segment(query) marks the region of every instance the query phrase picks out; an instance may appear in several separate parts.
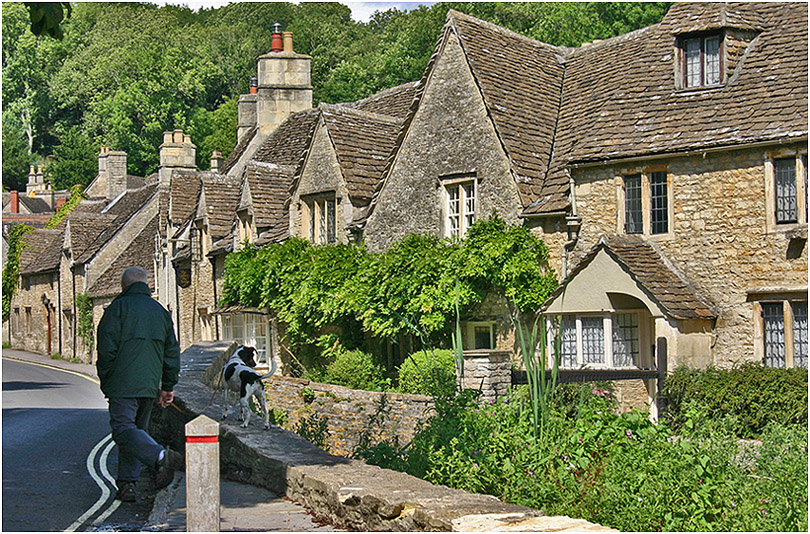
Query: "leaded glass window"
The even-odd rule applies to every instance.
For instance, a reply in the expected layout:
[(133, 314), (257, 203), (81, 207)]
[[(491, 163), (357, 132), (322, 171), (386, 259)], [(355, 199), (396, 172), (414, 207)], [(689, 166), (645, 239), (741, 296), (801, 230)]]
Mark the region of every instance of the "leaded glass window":
[(630, 234), (643, 233), (643, 228), (642, 197), (641, 178), (640, 174), (625, 176), (625, 232)]
[(797, 222), (798, 216), (796, 173), (796, 162), (795, 158), (783, 158), (774, 160), (774, 167), (776, 207), (776, 223), (793, 223)]
[(785, 366), (785, 330), (783, 306), (781, 302), (777, 303), (763, 303), (762, 308), (764, 332), (765, 353), (764, 357), (766, 366), (781, 368)]
[(664, 170), (650, 173), (650, 191), (651, 213), (651, 234), (660, 234), (668, 232), (668, 204), (667, 181), (667, 174)]
[(582, 317), (581, 321), (582, 341), (582, 350), (583, 362), (587, 364), (601, 364), (605, 362), (604, 323), (603, 317), (599, 316), (597, 317)]
[(793, 320), (794, 366), (807, 368), (808, 343), (808, 309), (807, 302), (792, 302)]
[(613, 363), (615, 367), (626, 367), (637, 365), (639, 354), (639, 333), (638, 328), (637, 315), (632, 313), (623, 313), (621, 314), (616, 314), (612, 317), (613, 343)]

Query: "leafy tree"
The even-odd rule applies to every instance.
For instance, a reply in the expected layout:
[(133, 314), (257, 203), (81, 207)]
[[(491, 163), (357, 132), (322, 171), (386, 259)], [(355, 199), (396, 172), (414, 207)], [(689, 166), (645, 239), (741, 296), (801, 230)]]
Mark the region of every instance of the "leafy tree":
[(73, 126), (61, 138), (61, 143), (54, 148), (54, 160), (48, 167), (48, 171), (51, 177), (51, 182), (54, 189), (67, 189), (76, 184), (87, 186), (97, 173), (97, 155), (91, 140), (83, 133), (79, 127)]
[(29, 167), (32, 161), (32, 157), (28, 152), (27, 144), (24, 136), (21, 131), (10, 126), (9, 121), (3, 121), (2, 130), (2, 176), (4, 190), (24, 190), (27, 182)]
[(62, 29), (60, 25), (65, 18), (70, 16), (72, 9), (70, 2), (26, 2), (25, 4), (29, 11), (31, 23), (30, 29), (35, 36), (46, 35), (62, 40), (64, 36)]
[(23, 224), (19, 224), (12, 227), (9, 232), (6, 264), (2, 274), (2, 313), (4, 322), (9, 319), (11, 300), (16, 292), (20, 275), (19, 269), (20, 255), (27, 245), (25, 238), (25, 234), (35, 229), (31, 227)]

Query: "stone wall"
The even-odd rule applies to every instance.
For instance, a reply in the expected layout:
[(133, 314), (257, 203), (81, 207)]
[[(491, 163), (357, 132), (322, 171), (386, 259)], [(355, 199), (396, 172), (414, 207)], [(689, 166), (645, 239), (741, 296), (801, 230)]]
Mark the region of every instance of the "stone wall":
[(443, 236), (444, 194), (442, 180), (462, 176), (477, 179), (476, 204), (476, 219), (486, 218), (495, 210), (508, 224), (520, 224), (521, 201), (509, 163), (456, 37), (451, 35), (431, 74), (431, 78), (386, 181), (385, 187), (380, 191), (376, 206), (365, 227), (364, 238), (371, 251), (382, 251), (411, 232)]
[(311, 382), (307, 380), (273, 376), (267, 383), (268, 408), (284, 411), (287, 419), (283, 426), (288, 429), (299, 429), (303, 425), (318, 438), (324, 438), (326, 449), (332, 454), (351, 457), (360, 444), (373, 444), (385, 440), (397, 439), (400, 444), (408, 443), (412, 439), (418, 425), (431, 415), (433, 406), (430, 396), (385, 393), (354, 390), (340, 386)]
[(510, 352), (501, 350), (478, 350), (464, 352), (464, 374), (460, 384), (463, 389), (481, 390), (480, 403), (493, 403), (498, 399), (507, 395), (511, 384), (511, 367)]
[[(755, 359), (754, 334), (754, 303), (749, 299), (752, 288), (807, 288), (807, 248), (803, 242), (800, 251), (791, 253), (795, 228), (806, 230), (806, 225), (785, 225), (781, 228), (768, 227), (770, 201), (767, 197), (766, 160), (775, 157), (782, 157), (807, 150), (805, 144), (776, 147), (710, 153), (654, 161), (655, 169), (667, 169), (671, 191), (670, 230), (667, 234), (647, 236), (695, 288), (697, 292), (712, 302), (718, 314), (710, 354), (701, 356), (689, 365), (702, 366), (708, 363), (727, 367), (735, 362)], [(620, 208), (621, 176), (636, 172), (644, 172), (650, 167), (644, 162), (633, 164), (575, 169), (577, 207), (583, 223), (573, 259), (581, 259), (602, 235), (621, 233)]]
[(47, 272), (20, 276), (20, 287), (12, 300), (10, 309), (11, 333), (11, 344), (16, 348), (48, 355), (59, 352), (58, 307), (58, 272)]

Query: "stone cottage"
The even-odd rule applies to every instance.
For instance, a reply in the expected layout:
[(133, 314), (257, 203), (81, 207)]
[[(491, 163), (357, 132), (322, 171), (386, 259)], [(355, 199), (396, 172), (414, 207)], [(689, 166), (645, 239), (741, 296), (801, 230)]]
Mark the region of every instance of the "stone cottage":
[[(561, 284), (541, 311), (562, 340), (560, 364), (570, 370), (586, 367), (618, 374), (685, 364), (696, 367), (757, 360), (773, 366), (807, 366), (807, 5), (802, 3), (675, 3), (661, 23), (617, 37), (572, 48), (549, 45), (451, 10), (422, 79), (353, 103), (312, 105), (308, 57), (293, 52), (291, 34), (278, 35), (276, 49), (260, 57), (250, 94), (239, 97), (239, 144), (223, 163), (216, 157), (210, 173), (195, 170), (191, 141), (179, 132), (168, 132), (161, 149), (155, 271), (158, 298), (174, 313), (184, 347), (200, 339), (234, 339), (259, 346), (264, 358), (281, 358), (283, 330), (269, 310), (217, 307), (225, 255), (247, 244), (260, 245), (296, 236), (324, 244), (363, 241), (370, 250), (381, 251), (411, 232), (462, 237), (471, 224), (495, 211), (509, 223), (525, 225), (546, 243)], [(503, 304), (495, 299), (465, 322), (468, 348), (513, 349)], [(625, 400), (637, 404), (653, 402), (656, 383), (648, 378), (625, 382)], [(470, 346), (471, 330), (488, 332), (486, 346)]]

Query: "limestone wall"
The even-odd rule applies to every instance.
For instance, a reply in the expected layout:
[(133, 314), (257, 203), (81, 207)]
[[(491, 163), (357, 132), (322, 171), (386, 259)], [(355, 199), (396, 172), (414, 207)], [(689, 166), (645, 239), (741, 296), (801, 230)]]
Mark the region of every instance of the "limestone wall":
[[(712, 338), (707, 340), (705, 333), (696, 332), (689, 346), (689, 362), (675, 354), (677, 362), (700, 367), (710, 363), (724, 367), (738, 361), (755, 359), (753, 303), (749, 301), (749, 292), (756, 287), (807, 288), (807, 250), (804, 242), (797, 253), (794, 243), (794, 230), (806, 225), (769, 226), (768, 215), (771, 199), (767, 195), (766, 162), (769, 158), (785, 156), (806, 150), (806, 145), (798, 145), (740, 150), (658, 160), (649, 163), (667, 171), (671, 190), (670, 230), (667, 234), (646, 236), (653, 242), (694, 287), (697, 292), (712, 302), (719, 314)], [(604, 234), (622, 233), (621, 208), (621, 176), (650, 169), (648, 163), (642, 163), (575, 169), (577, 207), (583, 222), (580, 237), (572, 259), (581, 259)], [(709, 349), (710, 354), (696, 354)]]
[(288, 429), (299, 429), (302, 424), (310, 431), (325, 439), (326, 450), (332, 454), (350, 457), (361, 443), (374, 443), (395, 438), (403, 445), (412, 439), (417, 426), (431, 415), (433, 405), (429, 396), (385, 393), (354, 390), (340, 386), (316, 383), (301, 379), (273, 376), (267, 383), (268, 408), (282, 410), (288, 418), (283, 426)]

